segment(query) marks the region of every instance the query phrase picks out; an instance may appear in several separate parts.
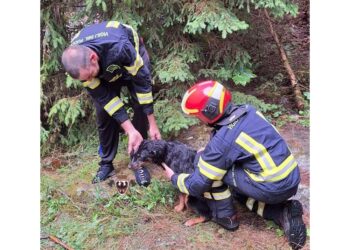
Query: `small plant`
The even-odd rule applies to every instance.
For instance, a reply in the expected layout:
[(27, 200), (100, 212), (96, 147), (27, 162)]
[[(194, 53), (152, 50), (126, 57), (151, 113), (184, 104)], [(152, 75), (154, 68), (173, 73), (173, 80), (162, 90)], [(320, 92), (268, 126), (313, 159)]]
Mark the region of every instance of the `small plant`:
[(181, 110), (180, 103), (177, 102), (174, 104), (167, 100), (161, 100), (156, 102), (154, 106), (155, 112), (157, 119), (157, 123), (162, 133), (167, 137), (172, 137), (178, 135), (182, 129), (188, 129), (189, 127), (199, 123), (195, 118), (185, 117)]
[(272, 221), (268, 220), (264, 223), (266, 223), (266, 228), (269, 229), (275, 230), (276, 235), (280, 237), (282, 237), (284, 235), (284, 231), (277, 225)]

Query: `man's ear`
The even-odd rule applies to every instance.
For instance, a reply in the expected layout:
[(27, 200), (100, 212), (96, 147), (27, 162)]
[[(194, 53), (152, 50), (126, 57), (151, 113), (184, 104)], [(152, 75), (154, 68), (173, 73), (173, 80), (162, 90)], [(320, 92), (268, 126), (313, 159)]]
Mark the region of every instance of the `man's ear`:
[(90, 55), (90, 62), (93, 64), (97, 64), (98, 60), (99, 59), (97, 54), (94, 52), (93, 51)]

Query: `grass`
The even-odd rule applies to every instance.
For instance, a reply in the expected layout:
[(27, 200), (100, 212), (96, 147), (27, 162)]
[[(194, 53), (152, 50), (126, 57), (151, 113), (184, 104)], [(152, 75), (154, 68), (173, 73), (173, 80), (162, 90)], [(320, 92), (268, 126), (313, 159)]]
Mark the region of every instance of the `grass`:
[[(156, 180), (152, 180), (152, 184), (147, 188), (132, 185), (126, 195), (120, 195), (115, 192), (111, 192), (106, 185), (91, 185), (90, 182), (95, 173), (98, 160), (96, 156), (96, 159), (87, 159), (86, 162), (68, 165), (63, 166), (54, 172), (47, 171), (43, 171), (41, 177), (41, 229), (42, 233), (53, 235), (59, 238), (74, 249), (111, 249), (118, 246), (118, 240), (133, 233), (139, 227), (140, 219), (150, 212), (152, 212), (173, 206), (176, 192), (170, 182)], [(48, 248), (53, 246), (46, 239), (41, 241), (42, 248)], [(81, 195), (78, 191), (81, 186)], [(121, 161), (123, 157), (119, 156)]]

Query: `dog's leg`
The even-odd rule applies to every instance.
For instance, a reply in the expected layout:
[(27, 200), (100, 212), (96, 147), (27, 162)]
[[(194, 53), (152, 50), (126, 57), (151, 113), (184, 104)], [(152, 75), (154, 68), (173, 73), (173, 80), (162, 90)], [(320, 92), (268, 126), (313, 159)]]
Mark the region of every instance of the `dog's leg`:
[(207, 218), (203, 216), (201, 216), (199, 217), (190, 219), (185, 222), (185, 225), (188, 226), (193, 226), (197, 224), (202, 223), (208, 220), (207, 219)]
[(180, 193), (179, 196), (179, 203), (177, 206), (176, 205), (174, 209), (176, 212), (180, 212), (184, 210), (185, 206), (186, 195), (182, 193)]

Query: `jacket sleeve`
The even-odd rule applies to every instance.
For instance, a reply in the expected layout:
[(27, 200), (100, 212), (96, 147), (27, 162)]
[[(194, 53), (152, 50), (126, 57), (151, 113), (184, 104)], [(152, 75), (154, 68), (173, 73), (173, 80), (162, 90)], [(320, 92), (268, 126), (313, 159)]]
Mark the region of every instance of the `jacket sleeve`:
[(221, 181), (223, 177), (226, 173), (228, 168), (231, 167), (227, 163), (227, 153), (229, 149), (230, 145), (226, 142), (218, 137), (214, 136), (205, 149), (199, 158), (198, 164), (195, 167), (195, 172), (191, 174), (185, 174), (183, 173), (178, 175), (174, 174), (171, 179), (173, 185), (180, 190), (180, 192), (192, 195), (198, 197), (202, 197), (204, 192), (209, 191), (212, 187), (220, 185)]
[(95, 78), (90, 81), (83, 82), (83, 85), (93, 99), (106, 110), (106, 112), (116, 120), (120, 125), (129, 118), (123, 103), (121, 99), (116, 95), (112, 92), (108, 90), (106, 83), (102, 80), (98, 78)]
[(121, 62), (124, 67), (131, 76), (132, 84), (130, 89), (135, 101), (136, 99), (143, 109), (144, 113), (148, 115), (153, 113), (153, 99), (152, 92), (151, 75), (150, 70), (143, 58), (140, 55), (139, 49), (139, 45), (136, 45), (136, 49), (133, 45), (129, 40), (126, 40), (121, 51)]

